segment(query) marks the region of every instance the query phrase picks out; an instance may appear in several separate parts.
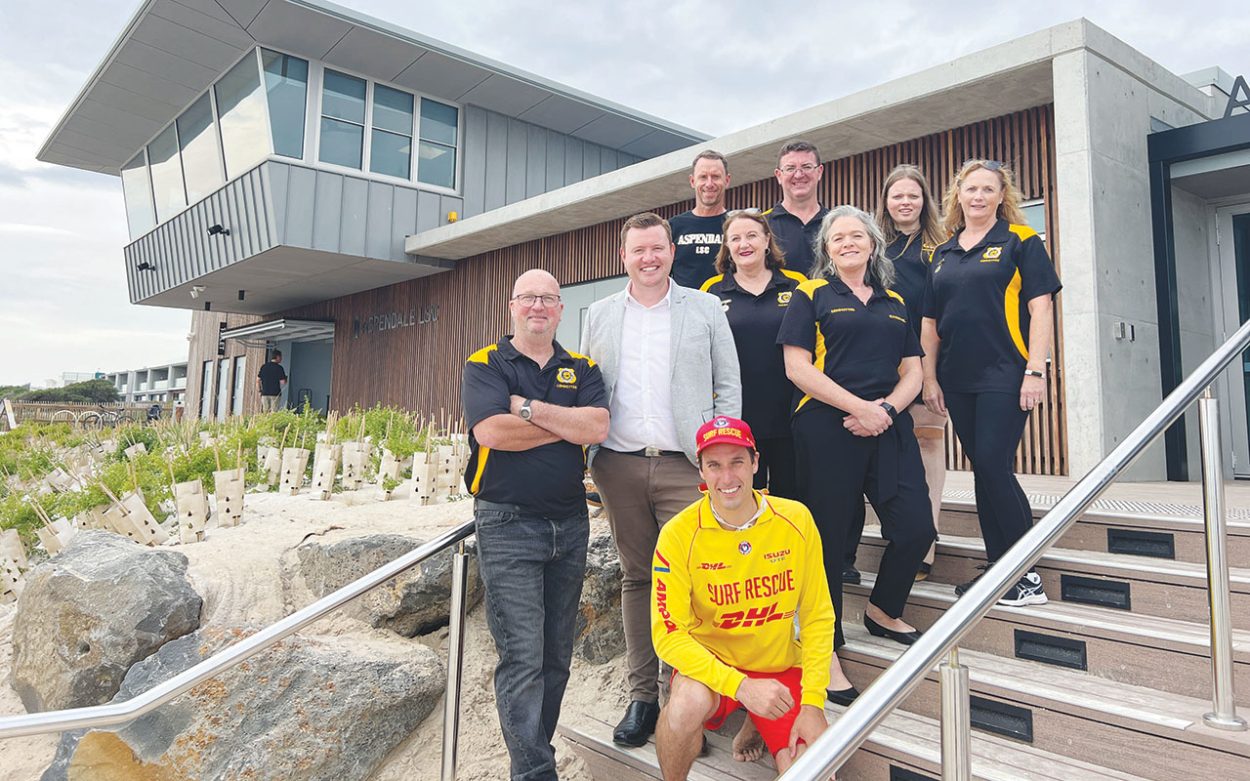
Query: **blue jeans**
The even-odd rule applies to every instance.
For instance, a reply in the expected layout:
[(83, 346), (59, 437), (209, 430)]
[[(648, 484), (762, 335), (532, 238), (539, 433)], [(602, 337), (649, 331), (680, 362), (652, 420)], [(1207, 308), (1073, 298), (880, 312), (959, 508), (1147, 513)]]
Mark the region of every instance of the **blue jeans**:
[(488, 624), (500, 658), (495, 670), (495, 692), (502, 733), (511, 758), (511, 781), (557, 781), (553, 739), (568, 678), (586, 562), (588, 538), (588, 518), (585, 507), (572, 517), (553, 519), (537, 517), (520, 512), (478, 508), (475, 513), (480, 572), (484, 583)]

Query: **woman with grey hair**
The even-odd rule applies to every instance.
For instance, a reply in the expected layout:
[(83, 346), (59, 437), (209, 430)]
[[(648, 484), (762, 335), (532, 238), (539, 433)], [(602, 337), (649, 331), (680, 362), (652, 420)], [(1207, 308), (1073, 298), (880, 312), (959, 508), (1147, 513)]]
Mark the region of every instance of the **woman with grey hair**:
[[(884, 255), (884, 240), (872, 216), (852, 206), (839, 206), (824, 217), (819, 234), (812, 279), (797, 286), (777, 337), (783, 347), (787, 375), (800, 391), (792, 418), (800, 498), (812, 512), (821, 535), (826, 574), (836, 611), (834, 651), (843, 646), (842, 571), (847, 531), (857, 505), (866, 494), (881, 522), (882, 534), (887, 542), (863, 619), (868, 632), (910, 646), (920, 634), (901, 618), (915, 575), (935, 535), (920, 453), (907, 409), (922, 387), (921, 350), (902, 297), (888, 288), (895, 278), (892, 264)], [(845, 676), (835, 653), (830, 671), (829, 700), (849, 705), (859, 694)]]

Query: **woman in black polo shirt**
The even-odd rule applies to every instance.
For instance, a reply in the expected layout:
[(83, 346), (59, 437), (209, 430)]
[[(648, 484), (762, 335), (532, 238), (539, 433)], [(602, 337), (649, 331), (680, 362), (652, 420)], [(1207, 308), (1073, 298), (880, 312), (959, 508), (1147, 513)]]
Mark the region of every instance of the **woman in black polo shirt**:
[(786, 377), (782, 349), (777, 342), (777, 335), (794, 290), (807, 277), (784, 268), (784, 257), (773, 235), (767, 218), (758, 212), (732, 211), (727, 214), (722, 230), (723, 242), (715, 262), (719, 274), (708, 279), (701, 289), (719, 297), (733, 333), (740, 364), (743, 398), (743, 417), (755, 435), (760, 460), (754, 487), (785, 498), (797, 499), (794, 450), (789, 421), (794, 388)]
[[(1031, 507), (1013, 472), (1015, 453), (1028, 417), (1046, 395), (1046, 362), (1050, 347), (1053, 297), (1062, 288), (1041, 238), (1027, 224), (1019, 208), (1020, 196), (1010, 171), (997, 161), (969, 160), (960, 169), (944, 198), (944, 226), (952, 237), (935, 250), (926, 287), (921, 340), (925, 350), (923, 400), (934, 414), (949, 413), (955, 431), (973, 467), (978, 516), (990, 566), (1028, 531), (1032, 523)], [(1047, 603), (1039, 576), (1030, 569), (998, 602), (1013, 606)], [(961, 596), (976, 579), (955, 588)]]
[[(872, 217), (853, 206), (839, 206), (822, 220), (812, 279), (797, 286), (777, 340), (784, 345), (786, 372), (801, 393), (792, 420), (796, 451), (800, 499), (810, 508), (822, 536), (826, 573), (835, 607), (835, 650), (842, 645), (842, 566), (848, 525), (865, 493), (879, 516), (886, 545), (865, 613), (865, 625), (870, 633), (911, 645), (920, 635), (901, 618), (918, 567), (935, 536), (920, 454), (907, 409), (920, 390), (922, 374), (918, 339), (908, 322), (904, 298), (888, 288), (894, 281), (893, 265), (884, 257), (884, 241)], [(859, 694), (845, 677), (835, 654), (831, 665), (829, 699), (846, 705)]]

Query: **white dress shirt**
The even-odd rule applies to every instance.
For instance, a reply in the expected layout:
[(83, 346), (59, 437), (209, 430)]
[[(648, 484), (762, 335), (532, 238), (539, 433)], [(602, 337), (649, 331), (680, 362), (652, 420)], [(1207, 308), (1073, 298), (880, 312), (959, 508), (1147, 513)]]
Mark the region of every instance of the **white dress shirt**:
[(672, 412), (671, 371), (672, 285), (670, 281), (664, 298), (651, 307), (638, 303), (627, 284), (619, 373), (610, 404), (611, 428), (603, 446), (621, 452), (631, 452), (650, 447), (672, 451), (682, 451)]

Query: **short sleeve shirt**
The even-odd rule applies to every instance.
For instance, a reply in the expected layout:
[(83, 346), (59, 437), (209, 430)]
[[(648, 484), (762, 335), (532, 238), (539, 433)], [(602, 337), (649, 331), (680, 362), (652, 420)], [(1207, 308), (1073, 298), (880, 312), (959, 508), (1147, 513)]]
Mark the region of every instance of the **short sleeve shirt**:
[(784, 253), (786, 267), (805, 276), (809, 275), (814, 259), (814, 244), (817, 239), (822, 221), (829, 209), (822, 207), (812, 219), (805, 224), (797, 217), (785, 210), (781, 203), (777, 203), (772, 209), (765, 213), (778, 244)]
[(718, 297), (726, 314), (734, 339), (740, 366), (743, 397), (743, 418), (750, 426), (755, 436), (764, 439), (790, 436), (789, 418), (795, 390), (785, 373), (783, 350), (776, 340), (782, 321), (798, 284), (807, 280), (802, 274), (785, 269), (775, 269), (766, 287), (758, 296), (738, 287), (733, 274), (718, 275), (706, 281), (702, 289)]
[(977, 245), (966, 251), (958, 244), (959, 234), (936, 248), (927, 281), (923, 311), (924, 316), (935, 320), (941, 342), (937, 367), (938, 379), (944, 390), (969, 393), (990, 392), (1018, 393), (1028, 357), (1029, 314), (1027, 302), (1035, 297), (1056, 294), (1062, 287), (1041, 238), (1029, 226), (1012, 224), (1000, 219)]
[(466, 362), (462, 382), (462, 401), (470, 435), (471, 453), (464, 479), (474, 497), (492, 502), (517, 505), (527, 512), (541, 517), (558, 518), (571, 516), (585, 507), (584, 471), (585, 459), (583, 447), (565, 440), (521, 451), (500, 451), (479, 445), (472, 433), (473, 427), (493, 415), (510, 414), (512, 394), (567, 407), (609, 407), (600, 369), (590, 358), (566, 351), (555, 342), (553, 357), (542, 367), (515, 349), (509, 336), (472, 354)]
[[(861, 398), (872, 400), (887, 396), (899, 382), (899, 366), (903, 358), (920, 356), (922, 352), (915, 332), (908, 323), (906, 306), (902, 296), (893, 291), (875, 287), (867, 303), (862, 303), (846, 284), (834, 277), (804, 281), (797, 288), (785, 315), (778, 338), (778, 344), (799, 346), (812, 352), (815, 366), (841, 387)], [(795, 414), (824, 403), (796, 391)]]
[(706, 280), (716, 275), (715, 261), (722, 244), (724, 214), (708, 217), (696, 216), (692, 210), (671, 218), (672, 240), (676, 247), (671, 274), (676, 284), (698, 290)]
[(287, 379), (286, 372), (280, 364), (271, 361), (264, 364), (258, 372), (261, 388), (261, 396), (276, 396), (281, 394), (281, 382)]
[(924, 243), (919, 233), (910, 236), (900, 234), (885, 250), (886, 257), (893, 261), (896, 273), (896, 278), (892, 288), (904, 298), (908, 314), (908, 320), (919, 337), (920, 332), (924, 294), (929, 269), (936, 246)]

